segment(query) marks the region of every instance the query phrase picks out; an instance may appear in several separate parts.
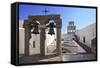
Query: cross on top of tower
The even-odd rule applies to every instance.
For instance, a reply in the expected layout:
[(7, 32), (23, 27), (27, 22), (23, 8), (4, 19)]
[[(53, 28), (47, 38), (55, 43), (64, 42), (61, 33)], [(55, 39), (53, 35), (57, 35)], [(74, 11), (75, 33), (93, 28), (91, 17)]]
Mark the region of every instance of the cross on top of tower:
[(45, 10), (43, 11), (45, 14), (45, 15), (49, 12), (45, 7)]

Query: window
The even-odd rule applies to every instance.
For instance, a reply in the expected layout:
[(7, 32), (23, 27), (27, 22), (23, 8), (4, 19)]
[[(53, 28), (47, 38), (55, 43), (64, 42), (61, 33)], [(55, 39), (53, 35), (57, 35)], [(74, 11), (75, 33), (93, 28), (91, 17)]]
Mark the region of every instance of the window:
[(35, 48), (35, 41), (33, 41), (33, 48)]
[(83, 41), (85, 44), (85, 37), (83, 37)]

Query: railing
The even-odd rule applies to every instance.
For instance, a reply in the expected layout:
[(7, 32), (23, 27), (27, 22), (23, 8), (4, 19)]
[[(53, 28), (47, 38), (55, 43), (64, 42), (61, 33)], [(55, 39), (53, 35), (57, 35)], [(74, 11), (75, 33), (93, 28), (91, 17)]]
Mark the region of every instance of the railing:
[(85, 48), (86, 53), (92, 53), (91, 48), (83, 43), (80, 42), (80, 41), (73, 39), (76, 43), (77, 41), (77, 45), (78, 43), (84, 50)]

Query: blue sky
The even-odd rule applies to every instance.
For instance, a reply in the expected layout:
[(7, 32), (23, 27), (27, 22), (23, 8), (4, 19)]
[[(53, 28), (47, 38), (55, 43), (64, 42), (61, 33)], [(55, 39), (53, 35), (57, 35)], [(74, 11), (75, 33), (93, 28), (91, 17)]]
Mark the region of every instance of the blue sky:
[(67, 32), (67, 28), (69, 20), (70, 21), (74, 21), (75, 25), (76, 23), (76, 28), (79, 29), (81, 29), (91, 24), (96, 22), (96, 9), (90, 8), (85, 8), (71, 7), (66, 7), (52, 6), (48, 6), (34, 5), (24, 5), (26, 4), (22, 5), (22, 3), (19, 7), (19, 19), (22, 20), (28, 19), (28, 16), (31, 15), (31, 16), (34, 15), (45, 15), (45, 13), (43, 12), (45, 9), (46, 8), (49, 12), (48, 11), (47, 15), (52, 14), (57, 14), (61, 15), (62, 23), (62, 33), (63, 33)]

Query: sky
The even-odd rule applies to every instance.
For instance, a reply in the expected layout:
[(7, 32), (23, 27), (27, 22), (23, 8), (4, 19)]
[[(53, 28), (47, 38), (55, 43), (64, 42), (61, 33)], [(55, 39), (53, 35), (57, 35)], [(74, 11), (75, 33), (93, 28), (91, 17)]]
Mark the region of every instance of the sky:
[(45, 15), (45, 13), (43, 12), (45, 9), (46, 8), (49, 12), (48, 11), (47, 15), (54, 14), (59, 14), (61, 16), (62, 22), (62, 33), (66, 33), (67, 32), (67, 28), (69, 21), (74, 21), (75, 25), (76, 25), (76, 29), (81, 29), (93, 23), (96, 23), (96, 9), (90, 8), (85, 8), (71, 7), (66, 7), (54, 6), (50, 6), (36, 5), (21, 4), (19, 6), (19, 20), (23, 20), (28, 19), (28, 16), (33, 15), (33, 16), (36, 15)]

